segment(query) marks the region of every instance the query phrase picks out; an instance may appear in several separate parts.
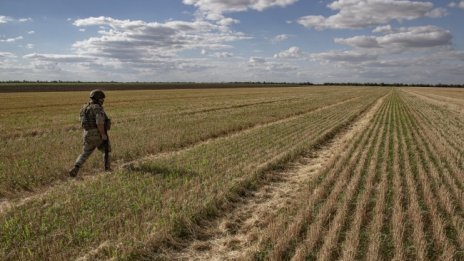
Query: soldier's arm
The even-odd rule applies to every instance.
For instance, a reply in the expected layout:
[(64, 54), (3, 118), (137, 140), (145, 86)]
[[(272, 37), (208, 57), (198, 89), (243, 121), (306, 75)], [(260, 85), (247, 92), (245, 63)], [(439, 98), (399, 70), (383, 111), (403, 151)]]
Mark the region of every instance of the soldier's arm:
[(108, 138), (105, 132), (105, 129), (104, 124), (98, 124), (97, 122), (97, 127), (103, 140), (107, 140)]
[(100, 107), (97, 111), (96, 114), (96, 120), (97, 128), (103, 140), (107, 140), (108, 138), (105, 129), (105, 114), (103, 110), (104, 109)]

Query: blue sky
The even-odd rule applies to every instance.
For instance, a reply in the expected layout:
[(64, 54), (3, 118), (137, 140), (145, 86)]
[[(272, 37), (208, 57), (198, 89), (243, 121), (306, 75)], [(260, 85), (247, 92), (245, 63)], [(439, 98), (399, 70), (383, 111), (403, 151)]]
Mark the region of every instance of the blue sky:
[(228, 0), (79, 0), (0, 0), (0, 80), (141, 81), (185, 81), (208, 82), (228, 81), (331, 82), (368, 82), (441, 83), (464, 84), (464, 0), (429, 1), (391, 0)]

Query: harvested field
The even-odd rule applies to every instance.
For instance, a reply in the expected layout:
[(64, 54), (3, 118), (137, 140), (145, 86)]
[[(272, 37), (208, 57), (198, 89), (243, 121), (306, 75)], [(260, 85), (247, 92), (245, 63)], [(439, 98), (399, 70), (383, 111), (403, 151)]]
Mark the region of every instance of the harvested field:
[(116, 91), (108, 93), (106, 109), (115, 122), (111, 135), (115, 149), (114, 154), (119, 170), (111, 174), (98, 172), (101, 162), (94, 155), (82, 173), (83, 179), (71, 180), (65, 174), (80, 150), (80, 131), (74, 118), (88, 93), (12, 93), (0, 95), (1, 140), (0, 193), (2, 207), (0, 213), (0, 260), (66, 259), (186, 259), (334, 260), (381, 259), (414, 260), (464, 259), (464, 143), (464, 119), (459, 108), (464, 105), (463, 90), (438, 90), (407, 88), (398, 89), (373, 87), (286, 87), (282, 88), (237, 89)]
[[(369, 125), (355, 137), (344, 152), (334, 158), (333, 162), (321, 170), (313, 181), (308, 183), (309, 190), (302, 193), (299, 197), (304, 199), (282, 214), (268, 230), (262, 240), (262, 248), (248, 256), (276, 260), (284, 259), (301, 260), (313, 259), (324, 260), (390, 259), (403, 260), (454, 260), (463, 258), (463, 238), (462, 178), (464, 173), (462, 141), (459, 137), (464, 133), (461, 127), (463, 120), (457, 113), (438, 108), (406, 92), (394, 90), (388, 97)], [(450, 122), (450, 118), (458, 120)]]

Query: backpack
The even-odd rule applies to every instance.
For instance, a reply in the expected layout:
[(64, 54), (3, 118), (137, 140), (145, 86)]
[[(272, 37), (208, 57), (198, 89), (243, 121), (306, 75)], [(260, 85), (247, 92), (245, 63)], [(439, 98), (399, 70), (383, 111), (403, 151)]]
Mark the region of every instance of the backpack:
[[(80, 117), (81, 127), (86, 130), (95, 129), (97, 128), (95, 115), (91, 113), (91, 109), (90, 104), (91, 103), (83, 105), (80, 111)], [(107, 116), (105, 113), (105, 130), (107, 131), (111, 129), (111, 121)]]
[(80, 118), (81, 126), (83, 129), (87, 130), (91, 129), (96, 128), (95, 119), (92, 121), (90, 113), (89, 106), (91, 104), (86, 104), (81, 107), (79, 118)]

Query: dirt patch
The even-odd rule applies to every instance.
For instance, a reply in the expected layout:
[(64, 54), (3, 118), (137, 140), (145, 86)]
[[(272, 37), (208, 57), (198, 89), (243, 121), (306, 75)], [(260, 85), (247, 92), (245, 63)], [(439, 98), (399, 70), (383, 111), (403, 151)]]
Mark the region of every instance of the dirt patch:
[(0, 204), (0, 213), (4, 213), (3, 212), (8, 210), (12, 207), (12, 203), (10, 201), (4, 200), (6, 201), (1, 201)]
[(257, 249), (263, 229), (270, 224), (272, 218), (278, 210), (283, 208), (291, 202), (299, 201), (297, 196), (314, 174), (325, 167), (335, 155), (339, 154), (356, 134), (364, 129), (383, 103), (385, 96), (375, 103), (365, 114), (327, 144), (295, 163), (285, 170), (268, 174), (265, 184), (237, 203), (230, 212), (213, 221), (206, 227), (201, 239), (194, 240), (186, 247), (179, 251), (167, 252), (162, 255), (168, 259), (183, 260), (232, 260), (243, 259), (246, 254)]

